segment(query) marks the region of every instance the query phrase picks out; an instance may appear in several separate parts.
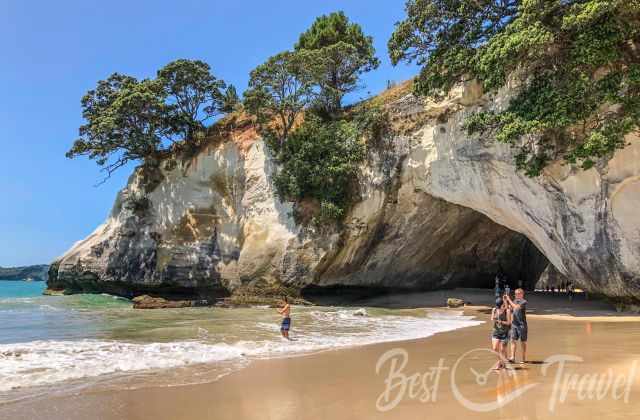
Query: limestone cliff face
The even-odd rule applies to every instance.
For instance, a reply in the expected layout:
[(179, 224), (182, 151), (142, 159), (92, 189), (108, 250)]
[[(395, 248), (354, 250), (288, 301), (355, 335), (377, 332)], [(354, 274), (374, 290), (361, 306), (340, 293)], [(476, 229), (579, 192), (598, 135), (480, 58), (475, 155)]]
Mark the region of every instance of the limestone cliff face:
[(425, 104), (408, 95), (388, 105), (399, 133), (372, 150), (359, 178), (360, 197), (346, 217), (343, 229), (299, 226), (291, 216), (292, 206), (277, 199), (270, 179), (276, 168), (260, 138), (250, 134), (207, 145), (192, 158), (161, 166), (162, 177), (150, 186), (148, 174), (139, 168), (119, 195), (108, 220), (87, 238), (79, 242), (51, 266), (49, 287), (74, 291), (105, 291), (129, 296), (148, 291), (170, 295), (201, 295), (222, 294), (256, 283), (276, 283), (307, 290), (332, 286), (427, 289), (462, 285), (475, 286), (491, 285), (493, 275), (501, 267), (516, 284), (533, 285), (549, 260), (560, 273), (586, 287), (615, 296), (640, 296), (640, 223), (633, 210), (640, 205), (640, 146), (637, 141), (607, 163), (584, 173), (555, 163), (543, 176), (532, 180), (514, 171), (512, 151), (505, 145), (486, 144), (465, 135), (460, 126), (465, 116), (477, 106), (500, 107), (507, 95), (485, 98), (472, 83), (453, 92), (445, 102)]
[(505, 105), (507, 94), (503, 93), (493, 98), (482, 97), (473, 86), (468, 86), (455, 93), (450, 101), (459, 104), (446, 120), (425, 124), (413, 137), (415, 142), (408, 159), (415, 177), (422, 180), (421, 185), (426, 192), (449, 202), (479, 211), (497, 223), (522, 234), (531, 240), (557, 270), (568, 279), (587, 289), (614, 297), (629, 297), (640, 298), (640, 218), (637, 213), (640, 208), (640, 140), (636, 134), (627, 137), (628, 146), (590, 170), (584, 171), (556, 162), (548, 167), (540, 177), (531, 179), (516, 171), (513, 162), (513, 152), (508, 146), (467, 137), (462, 128), (462, 122), (469, 114), (480, 107), (487, 109), (498, 109)]

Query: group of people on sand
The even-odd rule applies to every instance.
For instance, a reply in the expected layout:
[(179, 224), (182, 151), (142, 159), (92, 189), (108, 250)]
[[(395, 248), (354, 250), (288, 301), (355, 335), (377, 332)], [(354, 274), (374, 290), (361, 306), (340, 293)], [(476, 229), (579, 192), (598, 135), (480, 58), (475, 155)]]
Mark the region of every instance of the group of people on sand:
[(506, 368), (506, 363), (516, 364), (516, 357), (517, 343), (520, 342), (521, 354), (521, 359), (519, 363), (526, 363), (526, 356), (528, 332), (528, 328), (526, 316), (526, 308), (527, 302), (524, 297), (525, 294), (523, 289), (519, 288), (514, 291), (515, 298), (511, 299), (509, 288), (507, 287), (504, 294), (496, 299), (495, 306), (492, 310), (491, 319), (493, 322), (493, 329), (491, 339), (493, 351), (498, 354), (498, 361), (494, 369), (498, 371)]
[[(517, 343), (520, 342), (521, 354), (521, 363), (526, 363), (526, 357), (528, 330), (526, 315), (526, 308), (527, 302), (524, 297), (524, 291), (521, 287), (515, 290), (515, 299), (511, 299), (510, 291), (507, 285), (503, 295), (497, 298), (495, 306), (492, 311), (491, 318), (493, 322), (492, 343), (492, 350), (498, 354), (498, 361), (494, 370), (506, 369), (506, 363), (516, 363), (516, 357)], [(280, 330), (283, 338), (290, 340), (289, 333), (291, 326), (291, 307), (286, 296), (284, 295), (278, 313), (283, 317)]]
[(554, 286), (546, 285), (541, 291), (549, 293), (565, 293), (568, 297), (570, 302), (572, 302), (575, 294), (575, 289), (572, 283), (568, 282), (562, 282), (558, 285)]

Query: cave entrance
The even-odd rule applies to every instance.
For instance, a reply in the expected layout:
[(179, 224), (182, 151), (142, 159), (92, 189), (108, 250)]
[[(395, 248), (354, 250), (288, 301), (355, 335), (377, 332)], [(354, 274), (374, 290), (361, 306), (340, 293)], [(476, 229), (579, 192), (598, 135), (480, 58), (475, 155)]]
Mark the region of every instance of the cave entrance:
[(312, 300), (319, 298), (341, 296), (348, 300), (365, 299), (376, 294), (442, 290), (457, 288), (494, 289), (496, 275), (502, 272), (512, 290), (519, 287), (532, 291), (550, 262), (527, 237), (498, 224), (479, 212), (430, 197), (421, 203), (420, 210), (399, 220), (397, 212), (390, 214), (371, 229), (357, 237), (347, 238), (343, 247), (335, 252), (313, 282), (302, 290), (302, 295)]

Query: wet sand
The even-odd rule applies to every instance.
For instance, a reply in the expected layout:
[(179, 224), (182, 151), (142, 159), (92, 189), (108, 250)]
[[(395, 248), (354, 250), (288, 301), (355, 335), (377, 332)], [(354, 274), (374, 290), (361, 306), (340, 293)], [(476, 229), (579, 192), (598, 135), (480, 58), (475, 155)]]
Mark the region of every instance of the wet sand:
[[(640, 317), (615, 313), (605, 303), (577, 301), (569, 305), (565, 297), (538, 294), (528, 297), (530, 304), (528, 357), (533, 363), (517, 365), (499, 373), (489, 372), (484, 383), (482, 374), (495, 363), (495, 356), (485, 350), (489, 345), (490, 324), (443, 333), (421, 340), (380, 344), (288, 358), (254, 361), (247, 367), (212, 383), (172, 387), (152, 387), (133, 390), (109, 391), (84, 391), (78, 395), (44, 398), (0, 407), (0, 418), (25, 419), (385, 419), (459, 419), (463, 418), (536, 419), (600, 419), (639, 418), (640, 412), (640, 358)], [(486, 320), (489, 316), (483, 306), (486, 294), (472, 292), (444, 293), (459, 296), (475, 305), (465, 308), (465, 313)], [(554, 355), (578, 356), (583, 361), (549, 362)], [(441, 302), (439, 293), (412, 298), (424, 302)], [(381, 364), (378, 374), (375, 365), (390, 351), (397, 355)], [(395, 360), (396, 373), (389, 389), (385, 384)], [(407, 304), (407, 298), (389, 297), (385, 299)], [(440, 366), (437, 388), (435, 371), (429, 369)], [(403, 355), (407, 356), (406, 365), (402, 366)], [(561, 401), (563, 389), (567, 396)], [(415, 379), (413, 387), (409, 375)]]

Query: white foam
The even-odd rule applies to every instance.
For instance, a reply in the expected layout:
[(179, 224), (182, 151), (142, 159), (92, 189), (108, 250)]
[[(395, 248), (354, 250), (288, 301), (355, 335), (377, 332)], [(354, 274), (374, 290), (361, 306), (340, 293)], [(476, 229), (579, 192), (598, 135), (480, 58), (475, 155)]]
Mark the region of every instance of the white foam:
[(30, 304), (34, 302), (34, 299), (30, 297), (13, 297), (9, 298), (6, 298), (0, 299), (0, 304)]
[(447, 319), (473, 319), (473, 317), (468, 317), (463, 316), (464, 311), (453, 311), (449, 310), (441, 311), (437, 311), (429, 310), (427, 312), (427, 316), (432, 319), (440, 319), (438, 320)]
[(113, 341), (86, 340), (78, 341), (48, 341), (21, 343), (0, 345), (0, 391), (6, 391), (16, 388), (54, 383), (66, 380), (98, 376), (104, 374), (176, 367), (197, 363), (208, 363), (242, 357), (242, 348), (222, 343), (213, 345), (196, 342), (182, 342), (139, 344)]
[(274, 339), (261, 341), (239, 341), (232, 344), (203, 342), (209, 337), (207, 330), (198, 331), (199, 341), (181, 341), (166, 343), (134, 343), (98, 340), (60, 341), (50, 340), (0, 345), (0, 391), (55, 383), (67, 380), (94, 377), (107, 374), (179, 367), (195, 364), (228, 361), (246, 362), (247, 358), (272, 357), (385, 342), (423, 338), (438, 333), (479, 324), (483, 322), (454, 314), (441, 318), (398, 316), (365, 317), (355, 315), (356, 310), (340, 310), (331, 311), (313, 311), (309, 312), (312, 322), (306, 324), (304, 329), (296, 329), (295, 319), (292, 334), (296, 340), (290, 342), (279, 338), (277, 324), (264, 322), (255, 324), (259, 329), (272, 333)]

